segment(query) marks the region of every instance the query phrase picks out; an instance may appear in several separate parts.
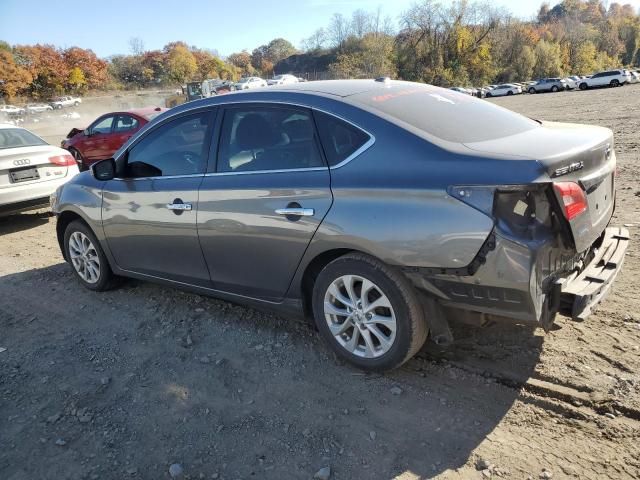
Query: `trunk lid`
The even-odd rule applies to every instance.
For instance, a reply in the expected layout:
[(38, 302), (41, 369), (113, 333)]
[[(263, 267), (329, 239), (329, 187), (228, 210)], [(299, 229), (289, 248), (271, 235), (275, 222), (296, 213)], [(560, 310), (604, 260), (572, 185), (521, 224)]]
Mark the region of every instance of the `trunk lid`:
[(6, 188), (10, 188), (17, 185), (22, 185), (38, 183), (55, 180), (66, 176), (68, 172), (68, 167), (50, 163), (49, 157), (58, 156), (68, 152), (56, 149), (47, 144), (41, 146), (33, 146), (5, 149), (0, 150), (0, 189)]
[(563, 182), (577, 182), (586, 195), (588, 209), (569, 222), (577, 252), (585, 251), (605, 230), (613, 213), (615, 196), (614, 176), (616, 164), (612, 131), (602, 127), (550, 122), (543, 122), (541, 126), (516, 135), (488, 141), (464, 144), (474, 151), (537, 161), (544, 173), (540, 181)]

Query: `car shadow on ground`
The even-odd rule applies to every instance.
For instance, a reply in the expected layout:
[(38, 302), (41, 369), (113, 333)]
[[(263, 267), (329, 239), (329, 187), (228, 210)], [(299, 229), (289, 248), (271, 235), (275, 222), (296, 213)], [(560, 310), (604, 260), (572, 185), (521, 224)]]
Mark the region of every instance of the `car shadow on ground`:
[(0, 217), (0, 235), (15, 233), (45, 225), (49, 220), (52, 214), (48, 211), (40, 210), (33, 212), (14, 214)]
[[(0, 277), (0, 297), (13, 299), (0, 313), (4, 369), (2, 380), (5, 401), (0, 418), (0, 430), (10, 447), (0, 450), (0, 478), (120, 478), (137, 474), (139, 478), (165, 478), (169, 464), (179, 461), (191, 478), (217, 474), (222, 478), (311, 478), (320, 467), (331, 466), (333, 479), (428, 478), (474, 461), (473, 451), (503, 420), (519, 397), (519, 390), (496, 382), (493, 377), (471, 372), (464, 365), (490, 364), (515, 369), (523, 379), (532, 374), (542, 349), (542, 337), (523, 327), (476, 329), (467, 326), (456, 332), (460, 343), (445, 351), (427, 348), (401, 368), (386, 375), (366, 374), (337, 360), (308, 323), (287, 320), (244, 307), (138, 281), (127, 281), (117, 290), (100, 294), (82, 289), (65, 264)], [(44, 292), (56, 302), (40, 302)]]

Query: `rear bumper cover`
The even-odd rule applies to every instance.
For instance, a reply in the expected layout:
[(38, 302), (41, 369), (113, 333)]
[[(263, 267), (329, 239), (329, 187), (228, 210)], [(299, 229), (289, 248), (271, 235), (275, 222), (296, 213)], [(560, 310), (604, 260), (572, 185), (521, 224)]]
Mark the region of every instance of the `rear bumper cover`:
[(557, 280), (560, 292), (560, 312), (577, 320), (584, 320), (591, 312), (592, 308), (604, 298), (624, 263), (624, 256), (629, 243), (629, 233), (627, 229), (619, 227), (609, 227), (605, 231), (602, 243), (592, 260), (581, 273), (570, 277)]
[(608, 227), (588, 250), (590, 261), (578, 272), (558, 274), (566, 263), (576, 256), (576, 252), (564, 249), (551, 237), (525, 242), (515, 241), (496, 232), (495, 243), (489, 251), (483, 253), (481, 265), (477, 271), (470, 274), (436, 273), (433, 269), (415, 268), (404, 268), (405, 273), (416, 287), (427, 292), (443, 306), (480, 313), (524, 323), (534, 323), (548, 330), (553, 323), (556, 313), (560, 312), (578, 320), (586, 318), (594, 306), (603, 299), (621, 268), (628, 243), (628, 230), (617, 227)]

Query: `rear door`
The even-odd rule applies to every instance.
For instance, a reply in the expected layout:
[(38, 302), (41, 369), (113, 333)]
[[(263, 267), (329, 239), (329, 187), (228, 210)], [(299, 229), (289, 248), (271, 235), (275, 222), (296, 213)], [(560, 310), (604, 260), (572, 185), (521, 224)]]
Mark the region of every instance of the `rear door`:
[(198, 239), (196, 220), (199, 211), (198, 190), (205, 174), (214, 115), (213, 111), (201, 111), (169, 119), (150, 130), (126, 151), (126, 165), (119, 178), (106, 182), (103, 195), (103, 225), (109, 247), (119, 267), (128, 271), (195, 285), (210, 286), (209, 275)]
[(210, 171), (205, 177), (201, 186), (198, 225), (201, 246), (206, 259), (214, 288), (229, 293), (275, 301), (283, 298), (299, 263), (310, 241), (332, 203), (329, 172), (322, 155), (310, 109), (292, 106), (263, 104), (257, 105), (243, 104), (238, 106), (227, 106), (219, 116), (218, 131), (219, 144), (214, 156), (218, 160), (210, 163)]

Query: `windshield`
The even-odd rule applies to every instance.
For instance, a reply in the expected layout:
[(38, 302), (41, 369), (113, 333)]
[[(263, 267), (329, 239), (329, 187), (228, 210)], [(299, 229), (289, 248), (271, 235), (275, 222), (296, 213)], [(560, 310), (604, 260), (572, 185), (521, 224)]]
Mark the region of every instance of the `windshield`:
[(10, 128), (8, 129), (0, 129), (0, 149), (15, 148), (31, 146), (48, 145), (45, 141), (27, 130), (16, 128)]
[(539, 124), (521, 115), (472, 96), (460, 95), (449, 90), (427, 85), (400, 83), (383, 90), (377, 89), (353, 95), (349, 98), (356, 102), (372, 108), (444, 141), (464, 143), (479, 142), (514, 135), (538, 127)]
[(272, 78), (275, 80), (279, 80), (284, 79), (284, 76), (282, 75), (278, 75)]
[(239, 83), (245, 83), (249, 81), (249, 78), (248, 78), (244, 77), (246, 78), (241, 78), (239, 81)]

